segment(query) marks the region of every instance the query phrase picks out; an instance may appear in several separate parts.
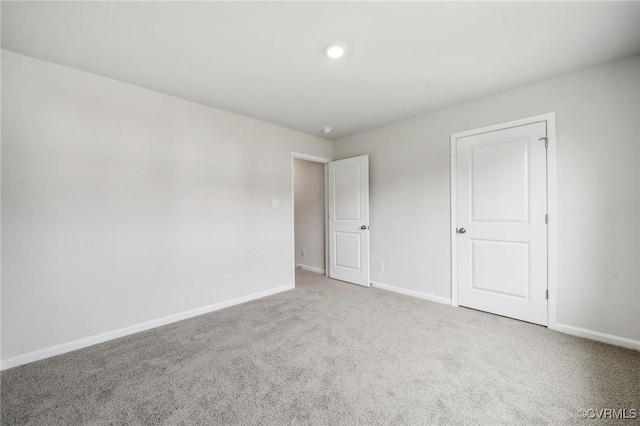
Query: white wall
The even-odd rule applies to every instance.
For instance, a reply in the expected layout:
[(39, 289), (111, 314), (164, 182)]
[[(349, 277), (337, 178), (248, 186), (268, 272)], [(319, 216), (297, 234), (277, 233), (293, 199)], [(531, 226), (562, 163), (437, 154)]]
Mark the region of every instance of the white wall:
[[(325, 181), (324, 164), (300, 159), (294, 159), (295, 217), (295, 261), (297, 265), (304, 266), (318, 270), (325, 271)], [(301, 252), (303, 248), (307, 252), (304, 257)]]
[(558, 323), (633, 340), (640, 339), (640, 286), (639, 282), (640, 240), (640, 129), (640, 58), (634, 57), (559, 77), (343, 139), (334, 144), (334, 158), (338, 159), (365, 154), (370, 154), (371, 192), (371, 265), (385, 260), (385, 272), (372, 268), (372, 281), (443, 298), (450, 298), (450, 134), (479, 127), (549, 112), (557, 112), (557, 131)]
[[(289, 287), (292, 283), (291, 151), (332, 158), (332, 142), (252, 119), (203, 106), (105, 78), (12, 53), (2, 51), (2, 357), (14, 365), (30, 353), (69, 342), (251, 294)], [(232, 284), (223, 287), (223, 274), (232, 274)], [(271, 209), (271, 198), (280, 199), (281, 209)]]

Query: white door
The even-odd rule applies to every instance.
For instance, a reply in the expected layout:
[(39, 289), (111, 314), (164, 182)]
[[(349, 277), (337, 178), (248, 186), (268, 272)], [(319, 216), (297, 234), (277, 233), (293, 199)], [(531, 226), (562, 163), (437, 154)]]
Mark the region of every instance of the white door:
[(329, 276), (335, 279), (370, 287), (369, 264), (369, 188), (368, 155), (328, 162), (329, 182)]
[(542, 325), (547, 325), (547, 291), (546, 158), (546, 121), (457, 138), (456, 141), (457, 167), (457, 245), (458, 305), (464, 306)]

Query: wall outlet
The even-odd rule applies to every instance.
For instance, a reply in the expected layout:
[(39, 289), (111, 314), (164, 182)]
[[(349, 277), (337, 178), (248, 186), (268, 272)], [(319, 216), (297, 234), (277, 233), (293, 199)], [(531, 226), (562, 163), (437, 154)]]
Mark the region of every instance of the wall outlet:
[(224, 277), (224, 284), (226, 285), (230, 285), (231, 283), (231, 275), (229, 274), (225, 274)]
[(301, 249), (301, 254), (302, 256), (306, 256), (306, 249)]
[(378, 264), (378, 270), (380, 271), (384, 271), (385, 269), (385, 265), (384, 261), (379, 261)]
[(279, 209), (280, 207), (280, 200), (278, 199), (272, 199), (272, 208), (275, 209)]

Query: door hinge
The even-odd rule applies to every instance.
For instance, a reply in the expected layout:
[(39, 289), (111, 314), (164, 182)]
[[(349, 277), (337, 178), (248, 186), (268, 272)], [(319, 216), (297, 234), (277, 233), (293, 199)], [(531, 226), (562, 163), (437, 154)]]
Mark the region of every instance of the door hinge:
[(549, 148), (548, 147), (548, 138), (546, 137), (542, 137), (544, 138), (539, 138), (539, 142), (540, 141), (544, 140), (545, 144), (545, 149)]
[(545, 224), (548, 224), (548, 214), (545, 214)]
[(545, 299), (547, 299), (548, 301), (549, 297), (549, 291), (547, 288), (545, 291)]

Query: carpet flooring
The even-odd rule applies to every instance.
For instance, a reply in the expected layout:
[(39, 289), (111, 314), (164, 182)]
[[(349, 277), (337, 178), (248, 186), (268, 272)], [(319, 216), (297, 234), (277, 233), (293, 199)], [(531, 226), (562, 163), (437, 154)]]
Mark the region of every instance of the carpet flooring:
[[(1, 417), (3, 425), (181, 425), (250, 424), (275, 425), (303, 424), (324, 425), (470, 424), (477, 425), (518, 424), (572, 424), (582, 422), (577, 410), (611, 408), (640, 409), (640, 353), (555, 332), (538, 326), (463, 308), (455, 308), (389, 292), (337, 282), (307, 271), (298, 271), (294, 290), (1, 372)], [(598, 424), (599, 420), (587, 420), (588, 424)]]

